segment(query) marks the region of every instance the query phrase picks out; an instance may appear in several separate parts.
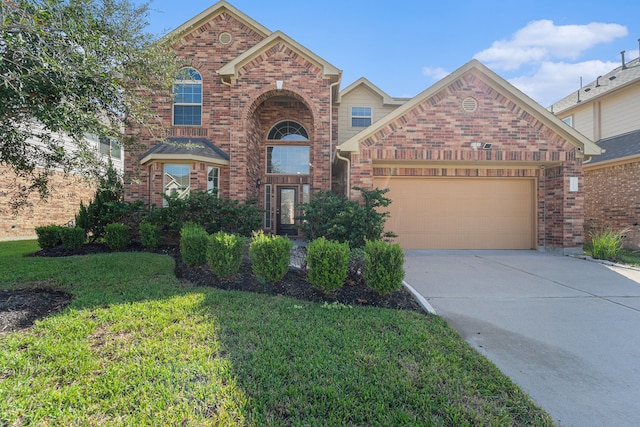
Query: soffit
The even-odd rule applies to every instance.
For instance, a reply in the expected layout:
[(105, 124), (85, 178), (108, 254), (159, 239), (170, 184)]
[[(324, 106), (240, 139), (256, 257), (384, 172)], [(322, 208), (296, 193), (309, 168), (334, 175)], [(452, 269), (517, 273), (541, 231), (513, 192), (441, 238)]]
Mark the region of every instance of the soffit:
[(364, 86), (377, 95), (381, 98), (384, 105), (401, 105), (409, 100), (405, 98), (395, 98), (390, 96), (385, 92), (365, 78), (366, 77), (361, 77), (341, 91), (339, 97), (339, 102), (341, 102), (342, 98), (360, 86)]

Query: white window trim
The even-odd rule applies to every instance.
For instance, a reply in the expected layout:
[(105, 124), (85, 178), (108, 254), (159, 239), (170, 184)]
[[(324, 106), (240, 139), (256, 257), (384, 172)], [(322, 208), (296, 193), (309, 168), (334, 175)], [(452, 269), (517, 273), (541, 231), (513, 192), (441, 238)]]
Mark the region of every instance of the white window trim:
[[(351, 128), (355, 128), (362, 129), (371, 126), (373, 123), (373, 108), (369, 106), (363, 106), (359, 105), (361, 106), (351, 106), (350, 109), (350, 126)], [(354, 126), (353, 124), (353, 120), (354, 118), (361, 119), (366, 119), (368, 118), (370, 122), (369, 125), (363, 126)], [(365, 109), (369, 109), (369, 115), (367, 116), (354, 116), (353, 114), (353, 110), (357, 108)]]
[[(204, 95), (203, 90), (202, 74), (196, 69), (192, 67), (185, 67), (182, 69), (191, 68), (193, 69), (200, 75), (201, 79), (199, 80), (190, 79), (188, 80), (174, 80), (173, 85), (173, 90), (175, 94), (175, 86), (181, 84), (196, 84), (200, 85), (201, 89), (201, 99), (199, 103), (195, 103), (177, 102), (173, 101), (172, 106), (172, 126), (198, 127), (202, 127), (202, 121), (203, 99)], [(175, 124), (175, 106), (200, 106), (200, 124), (195, 125), (193, 124), (188, 125), (184, 124)]]
[[(217, 196), (219, 199), (220, 195), (220, 167), (208, 166), (207, 171), (207, 191), (211, 191), (212, 189), (216, 189), (217, 191)], [(215, 176), (215, 181), (217, 181), (217, 186), (213, 185), (211, 180), (209, 180), (209, 177), (210, 173), (215, 169), (216, 171)]]

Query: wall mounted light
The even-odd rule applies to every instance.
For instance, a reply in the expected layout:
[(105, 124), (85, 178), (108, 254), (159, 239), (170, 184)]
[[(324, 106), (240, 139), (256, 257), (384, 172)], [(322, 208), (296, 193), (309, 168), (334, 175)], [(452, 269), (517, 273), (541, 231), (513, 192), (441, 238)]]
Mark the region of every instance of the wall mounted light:
[(262, 183), (261, 178), (257, 178), (256, 183), (256, 187), (258, 188), (260, 187)]
[(479, 142), (472, 142), (470, 145), (473, 151), (477, 151), (482, 144)]

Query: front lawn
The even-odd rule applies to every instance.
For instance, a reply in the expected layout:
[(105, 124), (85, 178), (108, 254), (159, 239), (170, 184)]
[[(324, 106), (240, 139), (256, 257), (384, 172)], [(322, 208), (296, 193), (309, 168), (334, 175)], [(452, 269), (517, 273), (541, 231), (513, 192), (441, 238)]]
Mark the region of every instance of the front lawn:
[(172, 257), (147, 253), (118, 253), (60, 258), (24, 257), (38, 249), (34, 242), (0, 243), (0, 289), (43, 287), (67, 291), (76, 297), (65, 310), (36, 323), (31, 329), (0, 334), (0, 425), (465, 425), (552, 425), (550, 418), (492, 364), (464, 342), (441, 318), (408, 311), (311, 303), (287, 298), (193, 286), (174, 277)]

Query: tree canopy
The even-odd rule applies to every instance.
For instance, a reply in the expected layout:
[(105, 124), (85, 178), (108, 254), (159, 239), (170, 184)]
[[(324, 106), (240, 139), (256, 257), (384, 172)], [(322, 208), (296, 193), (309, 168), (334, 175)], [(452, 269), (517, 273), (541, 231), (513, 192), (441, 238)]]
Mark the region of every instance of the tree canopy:
[(94, 147), (87, 143), (85, 135), (89, 134), (118, 139), (126, 148), (134, 143), (134, 138), (125, 138), (124, 130), (130, 127), (153, 130), (154, 117), (149, 93), (165, 93), (170, 97), (172, 81), (177, 71), (175, 56), (168, 42), (159, 42), (146, 29), (149, 3), (138, 5), (126, 0), (3, 0), (0, 4), (1, 35), (0, 44), (0, 165), (7, 166), (27, 183), (13, 190), (12, 203), (15, 207), (23, 203), (30, 192), (38, 191), (43, 197), (48, 195), (50, 173), (55, 170), (80, 173), (88, 176), (98, 173), (102, 162)]

